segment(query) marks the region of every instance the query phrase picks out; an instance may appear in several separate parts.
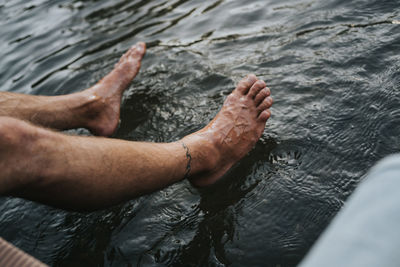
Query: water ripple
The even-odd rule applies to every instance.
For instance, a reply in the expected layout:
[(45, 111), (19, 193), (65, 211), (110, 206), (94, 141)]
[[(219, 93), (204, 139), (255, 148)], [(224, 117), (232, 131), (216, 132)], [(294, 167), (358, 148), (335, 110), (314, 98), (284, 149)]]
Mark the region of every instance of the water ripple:
[(399, 73), (400, 13), (395, 3), (391, 0), (358, 2), (331, 0), (322, 2), (305, 0), (263, 1), (184, 0), (90, 1), (0, 1), (0, 52), (3, 67), (0, 73), (0, 91), (54, 95), (75, 92), (91, 85), (111, 70), (121, 54), (136, 41), (143, 40), (148, 44), (148, 51), (138, 76), (124, 95), (120, 126), (114, 137), (123, 139), (166, 142), (175, 140), (202, 127), (213, 118), (237, 81), (251, 71), (266, 81), (274, 97), (272, 116), (262, 137), (254, 149), (228, 173), (219, 184), (204, 190), (197, 190), (184, 182), (107, 210), (86, 214), (66, 212), (19, 199), (5, 198), (0, 199), (0, 232), (3, 237), (52, 266), (119, 266), (123, 265), (220, 266), (296, 266), (372, 165), (384, 156), (400, 151)]

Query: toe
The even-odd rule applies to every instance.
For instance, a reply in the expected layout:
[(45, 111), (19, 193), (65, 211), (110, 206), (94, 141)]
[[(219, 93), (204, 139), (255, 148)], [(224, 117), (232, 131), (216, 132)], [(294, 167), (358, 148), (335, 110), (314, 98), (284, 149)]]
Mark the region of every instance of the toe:
[(144, 53), (145, 55), (146, 48), (146, 44), (142, 42), (139, 42), (131, 47), (127, 53), (131, 58), (134, 58), (143, 57)]
[(257, 110), (260, 112), (261, 112), (271, 107), (271, 106), (273, 102), (272, 98), (271, 97), (267, 97), (260, 103), (261, 104), (257, 106)]
[(257, 78), (254, 74), (249, 74), (251, 75), (248, 75), (239, 82), (237, 87), (236, 90), (241, 94), (245, 95), (249, 90), (254, 83), (257, 82), (258, 79)]
[(263, 111), (259, 114), (258, 119), (260, 121), (265, 122), (270, 118), (271, 114), (270, 110), (268, 109), (267, 109)]
[(255, 103), (257, 107), (266, 97), (270, 96), (270, 89), (267, 87), (264, 88), (260, 91), (259, 92), (255, 97)]
[(254, 98), (262, 89), (266, 87), (266, 85), (264, 81), (262, 80), (258, 80), (257, 82), (253, 84), (253, 85), (250, 89), (248, 93), (248, 96), (252, 98)]
[(139, 52), (137, 53), (144, 54), (146, 50), (146, 44), (144, 42), (140, 42), (136, 44), (136, 50)]

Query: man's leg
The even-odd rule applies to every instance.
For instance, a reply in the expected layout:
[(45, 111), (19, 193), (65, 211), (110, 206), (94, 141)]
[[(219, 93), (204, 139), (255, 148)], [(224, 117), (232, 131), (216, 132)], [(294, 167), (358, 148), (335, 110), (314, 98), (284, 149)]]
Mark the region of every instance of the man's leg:
[(327, 267), (334, 266), (347, 267), (400, 266), (400, 256), (399, 252), (400, 242), (400, 233), (399, 229), (400, 221), (400, 155), (396, 155), (385, 159), (372, 169), (366, 180), (362, 182), (347, 202), (345, 207), (340, 211), (303, 261), (300, 267), (318, 267), (322, 266)]
[(186, 177), (196, 186), (204, 186), (214, 183), (236, 162), (251, 150), (262, 134), (267, 120), (270, 116), (269, 108), (272, 104), (269, 90), (263, 81), (259, 80), (253, 75), (249, 75), (239, 83), (236, 89), (227, 98), (221, 110), (208, 126), (197, 132), (185, 137), (181, 141), (170, 143), (144, 143), (92, 137), (69, 136), (47, 130), (13, 118), (0, 117), (0, 180), (0, 195), (10, 195), (22, 197), (70, 209), (94, 209), (109, 206), (165, 187)]
[(123, 92), (129, 85), (140, 69), (141, 60), (145, 53), (146, 48), (144, 43), (138, 43), (125, 53), (112, 71), (92, 87), (81, 92), (68, 95), (56, 96), (37, 96), (0, 92), (0, 116), (7, 116), (29, 121), (35, 124), (50, 128), (62, 130), (76, 128), (86, 128), (96, 135), (108, 136), (114, 132), (119, 122), (120, 107), (120, 103)]

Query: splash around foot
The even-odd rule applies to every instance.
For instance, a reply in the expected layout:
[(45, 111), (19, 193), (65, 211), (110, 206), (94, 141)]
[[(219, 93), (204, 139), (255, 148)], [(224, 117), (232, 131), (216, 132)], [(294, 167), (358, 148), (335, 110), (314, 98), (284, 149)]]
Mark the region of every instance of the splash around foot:
[(266, 83), (251, 74), (239, 82), (235, 90), (226, 99), (221, 110), (211, 122), (206, 127), (201, 130), (183, 138), (182, 141), (191, 149), (192, 153), (193, 170), (199, 170), (193, 172), (189, 179), (192, 184), (197, 187), (206, 186), (214, 183), (226, 173), (234, 164), (248, 153), (252, 149), (263, 133), (266, 123), (271, 114), (269, 109), (274, 101), (270, 96), (270, 89), (266, 87)]

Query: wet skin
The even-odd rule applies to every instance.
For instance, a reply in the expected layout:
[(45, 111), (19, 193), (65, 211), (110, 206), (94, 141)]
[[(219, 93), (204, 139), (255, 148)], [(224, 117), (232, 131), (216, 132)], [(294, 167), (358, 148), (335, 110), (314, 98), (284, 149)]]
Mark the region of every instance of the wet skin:
[(120, 106), (123, 93), (138, 73), (141, 65), (141, 61), (146, 51), (146, 47), (145, 43), (141, 42), (131, 47), (124, 55), (123, 55), (110, 73), (103, 78), (94, 86), (82, 92), (83, 95), (89, 100), (88, 109), (86, 113), (88, 120), (86, 124), (93, 134), (104, 136), (109, 136), (114, 132), (118, 124), (120, 116)]
[(198, 151), (205, 151), (196, 158), (192, 159), (193, 163), (204, 161), (206, 166), (208, 165), (208, 171), (193, 174), (190, 179), (191, 183), (196, 186), (204, 186), (212, 184), (227, 172), (232, 166), (252, 149), (263, 133), (266, 123), (271, 114), (269, 109), (274, 101), (270, 96), (270, 89), (266, 87), (265, 82), (257, 79), (256, 75), (249, 75), (239, 82), (237, 87), (226, 99), (221, 110), (211, 122), (203, 129), (182, 139), (185, 143), (199, 142), (205, 147), (210, 147), (210, 150), (204, 149)]
[(137, 74), (140, 68), (141, 61), (146, 51), (146, 47), (144, 43), (138, 43), (130, 48), (121, 58), (112, 71), (91, 88), (72, 94), (56, 96), (38, 96), (12, 93), (4, 92), (0, 92), (0, 116), (4, 116), (11, 117), (31, 122), (37, 125), (59, 130), (79, 128), (88, 128), (94, 135), (109, 136), (114, 132), (119, 122), (120, 107), (122, 94), (130, 84), (132, 80)]
[[(224, 174), (239, 160), (248, 153), (259, 139), (271, 114), (269, 109), (274, 101), (270, 96), (270, 90), (262, 80), (251, 74), (240, 81), (236, 88), (227, 98), (221, 110), (213, 120), (203, 129), (186, 137), (182, 141), (197, 147), (198, 143), (202, 144), (204, 153), (194, 158), (190, 154), (190, 165), (203, 164), (203, 169), (208, 169), (200, 173), (193, 174), (188, 170), (187, 175), (194, 186), (203, 186), (212, 184)], [(88, 108), (92, 110), (95, 115), (93, 119), (89, 121), (89, 129), (96, 134), (106, 136), (113, 133), (118, 123), (122, 93), (139, 71), (141, 61), (145, 52), (145, 43), (138, 43), (122, 56), (112, 72), (106, 76), (94, 86), (83, 93), (88, 93), (88, 98), (97, 99)], [(87, 114), (92, 113), (88, 110)]]
[[(0, 194), (17, 196), (72, 210), (93, 210), (110, 206), (160, 189), (187, 177), (194, 186), (206, 186), (214, 183), (220, 178), (239, 160), (251, 150), (263, 133), (266, 122), (270, 116), (272, 99), (264, 81), (258, 80), (255, 75), (249, 75), (239, 82), (236, 89), (227, 97), (219, 113), (206, 127), (175, 142), (167, 143), (156, 143), (136, 142), (96, 137), (70, 136), (31, 124), (39, 121), (39, 125), (48, 124), (55, 127), (67, 122), (69, 127), (76, 125), (84, 125), (97, 135), (110, 135), (118, 125), (121, 95), (140, 69), (140, 62), (145, 52), (145, 44), (139, 43), (126, 53), (112, 71), (94, 86), (82, 92), (65, 96), (45, 97), (18, 95), (5, 100), (25, 99), (25, 107), (17, 106), (10, 114), (18, 116), (0, 116), (0, 190)], [(21, 120), (19, 116), (29, 118), (31, 123)], [(30, 116), (30, 111), (35, 111), (35, 117)]]

